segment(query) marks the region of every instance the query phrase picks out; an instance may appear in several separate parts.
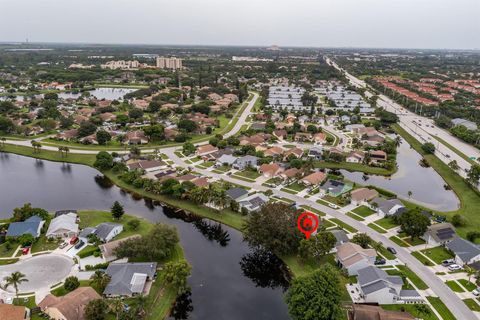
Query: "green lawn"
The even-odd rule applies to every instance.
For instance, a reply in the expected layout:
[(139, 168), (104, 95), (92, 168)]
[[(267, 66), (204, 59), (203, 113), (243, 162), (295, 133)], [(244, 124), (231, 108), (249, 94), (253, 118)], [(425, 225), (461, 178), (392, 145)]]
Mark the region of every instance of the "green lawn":
[(242, 171), (235, 173), (235, 175), (243, 177), (249, 179), (254, 180), (262, 175), (258, 172), (253, 170), (245, 170), (243, 171)]
[(33, 253), (45, 251), (51, 251), (56, 249), (63, 241), (64, 240), (51, 240), (47, 239), (45, 235), (41, 235), (37, 240), (32, 246), (31, 251)]
[(386, 217), (375, 221), (373, 222), (387, 230), (391, 229), (397, 226), (392, 220), (391, 218)]
[(385, 258), (389, 260), (393, 260), (396, 259), (396, 256), (390, 252), (383, 246), (382, 245), (379, 249), (379, 254), (380, 254)]
[(287, 188), (298, 192), (303, 191), (306, 187), (303, 185), (297, 182), (295, 182), (291, 184), (286, 187)]
[(474, 299), (470, 298), (463, 300), (466, 305), (473, 311), (478, 312), (480, 312), (480, 306)]
[(480, 192), (476, 191), (465, 182), (465, 180), (452, 170), (444, 163), (434, 155), (426, 154), (421, 148), (421, 144), (410, 135), (402, 128), (397, 124), (392, 126), (413, 148), (423, 156), (431, 167), (440, 174), (440, 175), (452, 189), (460, 200), (461, 204), (460, 209), (456, 211), (444, 213), (440, 213), (450, 218), (456, 214), (460, 214), (464, 216), (468, 222), (465, 226), (456, 228), (456, 231), (460, 236), (465, 237), (467, 232), (472, 231), (477, 231), (480, 227), (480, 215), (478, 215), (478, 203), (480, 203)]
[(460, 279), (458, 280), (457, 280), (461, 285), (467, 289), (467, 291), (472, 291), (478, 287), (473, 283), (469, 281), (466, 279)]
[(375, 211), (365, 206), (361, 206), (351, 211), (365, 218), (375, 213)]
[(346, 215), (358, 221), (364, 221), (364, 219), (356, 214), (352, 213), (353, 212), (349, 212), (347, 213), (346, 214)]
[(428, 287), (412, 270), (407, 267), (402, 265), (398, 265), (397, 267), (404, 275), (408, 277), (419, 290), (424, 290), (428, 289)]
[(465, 292), (465, 290), (464, 289), (460, 287), (460, 285), (453, 280), (449, 281), (446, 281), (445, 283), (452, 291), (457, 292)]
[(441, 316), (444, 320), (457, 320), (446, 306), (440, 299), (441, 298), (428, 296), (427, 298), (428, 300)]
[(400, 246), (404, 247), (408, 247), (410, 245), (398, 237), (397, 236), (393, 236), (389, 238), (391, 240)]
[(387, 231), (373, 223), (369, 223), (368, 226), (378, 232), (383, 234), (387, 232)]
[(304, 205), (304, 206), (301, 207), (307, 211), (314, 213), (320, 216), (325, 216), (326, 214), (316, 209), (309, 206)]
[(396, 172), (396, 168), (389, 170), (382, 168), (370, 166), (358, 163), (341, 162), (339, 163), (335, 162), (315, 161), (315, 168), (338, 169), (344, 169), (353, 172), (362, 172), (367, 174), (382, 175), (386, 176), (391, 175)]
[(406, 237), (408, 238), (403, 238), (402, 240), (408, 243), (412, 246), (416, 246), (418, 245), (425, 244), (425, 241), (423, 239), (419, 238), (418, 237), (412, 240), (411, 237)]
[(438, 318), (431, 309), (427, 305), (427, 307), (430, 311), (429, 315), (419, 314), (418, 312), (415, 306), (416, 305), (404, 304), (395, 304), (391, 305), (382, 305), (381, 307), (386, 310), (393, 311), (403, 311), (407, 312), (413, 316), (416, 317), (421, 317), (421, 319), (426, 320), (438, 320)]
[(19, 245), (15, 243), (13, 243), (10, 245), (10, 249), (7, 248), (7, 243), (4, 243), (0, 245), (0, 256), (1, 258), (12, 257), (12, 256)]
[(422, 253), (427, 256), (438, 264), (440, 264), (445, 260), (454, 258), (453, 254), (448, 251), (448, 250), (441, 246), (437, 247), (421, 250)]
[(330, 221), (336, 224), (341, 228), (345, 230), (350, 233), (356, 233), (358, 230), (351, 226), (336, 218), (331, 218)]
[(410, 254), (413, 256), (423, 264), (427, 266), (433, 266), (434, 264), (420, 252), (419, 251), (415, 251)]
[(0, 265), (6, 265), (15, 263), (20, 259), (16, 258), (11, 258), (9, 259), (0, 259)]

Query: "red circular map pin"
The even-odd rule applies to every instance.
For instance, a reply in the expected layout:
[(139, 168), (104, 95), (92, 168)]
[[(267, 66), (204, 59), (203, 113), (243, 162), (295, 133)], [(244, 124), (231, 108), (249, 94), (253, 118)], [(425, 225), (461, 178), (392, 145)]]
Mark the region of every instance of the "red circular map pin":
[(312, 213), (308, 212), (304, 212), (298, 217), (297, 222), (297, 226), (300, 232), (301, 231), (306, 237), (306, 239), (309, 239), (312, 233), (316, 231), (319, 225), (319, 221), (318, 216)]

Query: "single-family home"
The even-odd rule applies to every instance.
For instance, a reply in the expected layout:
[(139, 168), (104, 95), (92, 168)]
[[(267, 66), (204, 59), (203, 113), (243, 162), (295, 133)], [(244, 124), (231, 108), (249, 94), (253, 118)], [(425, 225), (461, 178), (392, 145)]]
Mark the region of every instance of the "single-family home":
[(112, 240), (112, 239), (123, 231), (123, 226), (122, 224), (106, 222), (100, 224), (95, 227), (88, 227), (82, 230), (79, 237), (85, 242), (87, 242), (89, 234), (93, 234), (98, 237), (100, 241), (106, 243)]
[(29, 320), (30, 318), (30, 309), (29, 309), (24, 306), (16, 306), (16, 305), (0, 303), (0, 320)]
[(235, 188), (231, 188), (226, 191), (226, 195), (231, 199), (238, 202), (247, 197), (248, 195), (248, 191), (242, 188), (238, 187), (233, 187)]
[(77, 223), (77, 214), (72, 212), (60, 215), (52, 219), (45, 235), (49, 238), (68, 238), (78, 234), (79, 230), (79, 227)]
[(264, 151), (264, 156), (269, 157), (275, 157), (282, 156), (285, 150), (283, 148), (276, 146), (274, 146)]
[(382, 217), (396, 215), (400, 214), (406, 211), (405, 207), (401, 201), (397, 199), (385, 199), (380, 197), (376, 197), (370, 201), (370, 205), (375, 211), (376, 209), (377, 214)]
[(301, 158), (303, 154), (303, 150), (297, 147), (295, 147), (288, 150), (284, 153), (284, 160), (288, 160), (292, 158)]
[(101, 297), (92, 287), (79, 287), (63, 296), (57, 297), (51, 294), (47, 295), (39, 304), (38, 307), (53, 320), (85, 320), (85, 308), (90, 301), (101, 299)]
[(308, 154), (307, 156), (312, 159), (315, 160), (319, 161), (322, 160), (323, 155), (323, 151), (322, 148), (317, 147), (313, 147), (308, 150)]
[(278, 129), (280, 130), (274, 130), (273, 132), (273, 136), (274, 136), (278, 139), (282, 141), (287, 138), (287, 131), (283, 129)]
[(456, 237), (456, 238), (449, 242), (445, 244), (445, 247), (452, 252), (455, 256), (455, 260), (456, 264), (461, 265), (461, 266), (471, 264), (477, 261), (480, 261), (480, 248), (475, 244), (460, 237)]
[(359, 289), (361, 293), (361, 296), (366, 303), (390, 304), (403, 303), (423, 303), (423, 300), (418, 292), (414, 290), (402, 290), (403, 284), (403, 279), (399, 276), (394, 276), (388, 275), (385, 271), (374, 266), (369, 266), (358, 270), (357, 280)]
[(216, 161), (215, 166), (218, 167), (225, 166), (223, 165), (229, 166), (233, 166), (233, 165), (236, 161), (239, 158), (229, 154), (222, 154)]
[(469, 130), (470, 130), (474, 131), (478, 129), (478, 127), (475, 122), (459, 118), (454, 118), (456, 119), (452, 119), (451, 122), (452, 126), (456, 127), (457, 126), (463, 126)]
[(268, 202), (269, 202), (269, 198), (265, 195), (262, 193), (258, 193), (251, 195), (239, 201), (240, 208), (244, 208), (249, 212), (254, 212), (259, 210), (262, 206)]
[(141, 160), (139, 161), (138, 161), (127, 164), (128, 169), (130, 170), (141, 169), (147, 172), (151, 172), (161, 170), (166, 168), (168, 166), (165, 162), (157, 160)]
[(320, 184), (326, 179), (327, 175), (324, 173), (320, 171), (318, 171), (304, 177), (300, 180), (302, 183), (308, 186), (316, 186)]
[(349, 239), (346, 232), (344, 230), (340, 229), (334, 229), (328, 231), (334, 235), (336, 239), (335, 248), (334, 250), (336, 251), (336, 248), (341, 245), (345, 243), (349, 242)]
[(297, 132), (294, 137), (294, 140), (298, 142), (309, 142), (313, 140), (313, 137), (311, 133), (301, 132)]
[(429, 245), (435, 246), (444, 245), (449, 242), (453, 240), (457, 237), (455, 229), (451, 223), (444, 222), (446, 223), (437, 223), (429, 226), (427, 230), (422, 237)]
[(320, 132), (313, 135), (313, 139), (316, 144), (324, 144), (326, 141), (326, 137), (327, 137), (325, 133), (321, 132)]
[(374, 189), (364, 188), (358, 188), (360, 189), (356, 189), (351, 192), (351, 202), (356, 205), (364, 205), (366, 204), (373, 199), (378, 197), (379, 195), (378, 191)]
[(380, 163), (386, 161), (387, 159), (387, 154), (385, 151), (381, 150), (373, 150), (369, 152), (370, 156), (370, 162), (376, 163)]
[(214, 152), (217, 152), (219, 149), (216, 147), (211, 145), (211, 144), (207, 144), (205, 145), (199, 146), (196, 151), (196, 155), (201, 156), (205, 156)]
[(39, 237), (41, 232), (42, 227), (45, 222), (38, 216), (33, 216), (29, 218), (22, 222), (14, 222), (9, 225), (6, 236), (9, 237), (19, 237), (25, 234), (31, 234), (35, 238)]
[(336, 197), (351, 190), (352, 186), (352, 184), (337, 180), (328, 179), (324, 184), (320, 186), (320, 189), (323, 194), (327, 194)]
[(266, 178), (270, 178), (277, 177), (280, 173), (284, 171), (284, 167), (283, 169), (279, 164), (275, 163), (270, 163), (272, 164), (264, 164), (259, 167), (259, 172)]
[(347, 271), (349, 275), (357, 275), (359, 270), (369, 266), (373, 266), (375, 262), (377, 255), (375, 249), (364, 249), (357, 244), (350, 242), (342, 244), (337, 247), (336, 258), (337, 263), (339, 266)]
[(286, 170), (281, 173), (280, 172), (280, 177), (285, 180), (290, 180), (296, 178), (299, 174), (300, 176), (301, 172), (299, 169), (293, 167)]
[(379, 306), (370, 305), (366, 304), (353, 304), (351, 309), (348, 312), (348, 320), (414, 320), (413, 316), (406, 312), (398, 311), (391, 311), (385, 310)]
[(362, 124), (350, 124), (345, 126), (345, 130), (348, 131), (352, 133), (356, 130), (358, 130), (362, 128), (364, 128), (366, 127)]
[(238, 160), (231, 166), (235, 169), (239, 170), (243, 170), (248, 167), (255, 168), (257, 167), (258, 159), (259, 158), (254, 156), (248, 155), (236, 159)]
[(150, 287), (147, 283), (153, 281), (156, 275), (157, 263), (155, 262), (148, 262), (144, 263), (110, 263), (105, 272), (109, 275), (111, 280), (103, 292), (106, 297), (129, 297), (143, 294), (148, 295), (148, 291)]
[(107, 262), (111, 262), (112, 261), (117, 260), (117, 258), (114, 253), (114, 250), (120, 246), (124, 241), (131, 239), (139, 238), (141, 236), (137, 235), (133, 235), (122, 239), (116, 240), (106, 243), (100, 245), (99, 248), (105, 261)]
[(351, 151), (346, 157), (346, 162), (353, 163), (362, 163), (365, 157), (365, 154), (361, 151)]
[(126, 133), (124, 138), (124, 142), (130, 145), (145, 144), (146, 144), (150, 141), (149, 140), (142, 131), (138, 130), (134, 131), (131, 131)]

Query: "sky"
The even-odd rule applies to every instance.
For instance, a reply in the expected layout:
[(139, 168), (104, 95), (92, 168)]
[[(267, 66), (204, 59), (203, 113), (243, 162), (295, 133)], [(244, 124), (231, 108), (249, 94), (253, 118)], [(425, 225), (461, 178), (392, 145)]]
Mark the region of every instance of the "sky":
[(228, 45), (265, 46), (269, 45), (311, 47), (367, 47), (390, 48), (480, 49), (480, 0), (167, 0), (0, 0), (0, 42), (18, 41), (45, 42), (125, 44)]

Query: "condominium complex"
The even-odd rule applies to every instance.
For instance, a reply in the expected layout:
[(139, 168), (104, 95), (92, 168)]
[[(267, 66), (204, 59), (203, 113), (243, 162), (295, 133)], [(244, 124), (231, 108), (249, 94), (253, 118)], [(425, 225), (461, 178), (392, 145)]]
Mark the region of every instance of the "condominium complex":
[(173, 57), (169, 58), (165, 57), (157, 57), (156, 62), (156, 64), (157, 68), (164, 69), (170, 69), (174, 70), (181, 69), (183, 68), (182, 63), (183, 60), (179, 58)]
[(113, 70), (118, 69), (125, 70), (134, 69), (138, 69), (144, 67), (144, 64), (143, 64), (136, 60), (124, 61), (126, 60), (118, 60), (116, 61), (109, 61), (105, 63), (107, 64), (102, 64), (101, 67), (103, 69), (109, 69)]

